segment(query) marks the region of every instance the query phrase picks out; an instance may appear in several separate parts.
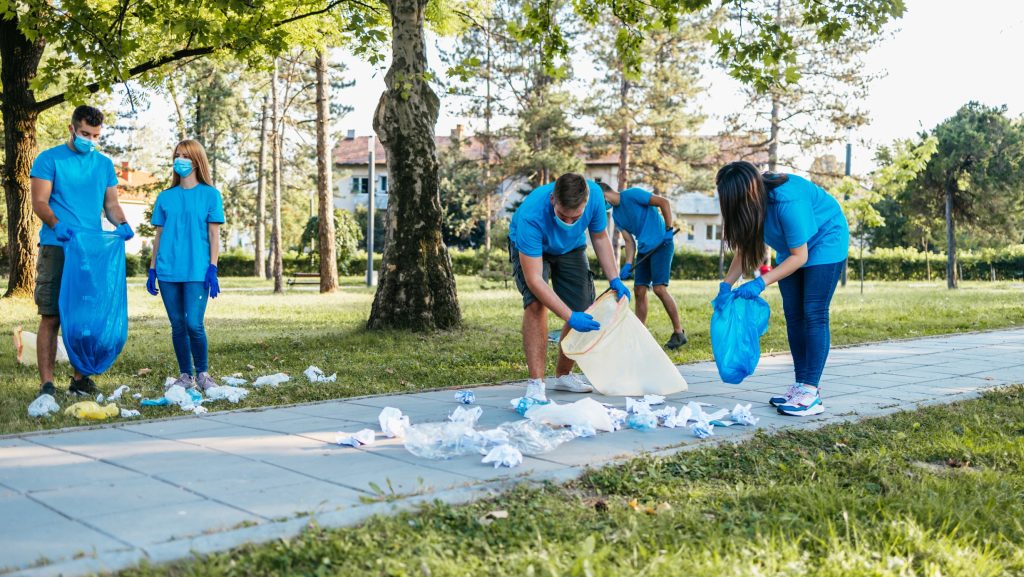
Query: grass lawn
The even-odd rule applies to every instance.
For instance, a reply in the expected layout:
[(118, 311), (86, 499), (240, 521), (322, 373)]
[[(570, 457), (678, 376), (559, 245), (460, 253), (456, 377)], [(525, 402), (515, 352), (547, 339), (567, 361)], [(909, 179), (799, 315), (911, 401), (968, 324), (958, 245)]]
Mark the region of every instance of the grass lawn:
[[(494, 499), (456, 507), (436, 503), (413, 513), (375, 518), (358, 527), (325, 531), (314, 524), (300, 536), (164, 567), (142, 567), (123, 574), (134, 576), (318, 575), (517, 576), (721, 575), (726, 576), (999, 576), (1024, 574), (1024, 387), (1018, 386), (973, 400), (813, 431), (791, 431), (773, 435), (761, 433), (745, 443), (700, 449), (665, 458), (639, 457), (624, 465), (593, 471), (571, 484), (518, 489)], [(484, 523), (479, 520), (493, 510), (508, 512), (506, 518)]]
[[(293, 375), (293, 381), (279, 388), (254, 391), (240, 406), (223, 402), (209, 404), (210, 410), (302, 402), (362, 395), (420, 390), (526, 378), (526, 367), (520, 344), (521, 300), (515, 289), (467, 276), (457, 279), (466, 327), (461, 330), (437, 334), (413, 334), (398, 332), (368, 332), (363, 329), (373, 295), (357, 278), (348, 278), (338, 293), (322, 296), (311, 290), (292, 290), (284, 296), (273, 296), (269, 282), (252, 279), (223, 279), (224, 294), (209, 304), (206, 318), (212, 374), (219, 376), (240, 372), (251, 381), (256, 376), (282, 371)], [(832, 308), (833, 345), (1023, 325), (1024, 321), (1024, 287), (1018, 283), (965, 283), (960, 291), (948, 291), (938, 283), (868, 283), (863, 297), (854, 282), (837, 292)], [(106, 393), (123, 383), (150, 398), (160, 396), (164, 379), (177, 373), (167, 320), (160, 298), (146, 294), (142, 278), (132, 278), (129, 287), (130, 330), (127, 346), (112, 370), (95, 380)], [(26, 410), (39, 386), (36, 368), (17, 365), (11, 337), (0, 338), (0, 434), (77, 425), (83, 422), (62, 415), (42, 420), (28, 418)], [(677, 363), (711, 359), (708, 327), (711, 308), (708, 302), (718, 290), (716, 282), (676, 281), (670, 286), (681, 308), (690, 343), (670, 357)], [(8, 336), (17, 325), (35, 333), (38, 321), (32, 299), (0, 299), (0, 330)], [(761, 343), (765, 352), (788, 351), (778, 291), (772, 287), (766, 293), (774, 311), (771, 327)], [(652, 297), (650, 321), (655, 338), (664, 343), (671, 328), (658, 300)], [(309, 384), (300, 373), (310, 364), (339, 375), (336, 384)], [(156, 417), (180, 414), (177, 408), (145, 408), (143, 416)], [(67, 364), (58, 366), (57, 387), (66, 389), (71, 375)], [(147, 376), (136, 376), (140, 369), (152, 369)]]

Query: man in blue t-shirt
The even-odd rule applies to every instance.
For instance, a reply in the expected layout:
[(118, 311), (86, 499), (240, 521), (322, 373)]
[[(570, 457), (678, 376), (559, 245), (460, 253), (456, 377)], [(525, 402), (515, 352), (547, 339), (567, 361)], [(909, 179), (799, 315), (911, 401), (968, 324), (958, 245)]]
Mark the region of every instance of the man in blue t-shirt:
[[(585, 312), (596, 298), (586, 250), (586, 235), (588, 231), (601, 266), (618, 298), (630, 298), (630, 291), (619, 278), (607, 232), (607, 217), (600, 187), (579, 174), (568, 173), (530, 193), (515, 212), (510, 225), (509, 249), (515, 282), (523, 297), (524, 317), (522, 331), (530, 380), (525, 396), (539, 400), (546, 400), (544, 379), (547, 353), (547, 319), (549, 309), (567, 322), (560, 333), (563, 339), (570, 328), (583, 332), (600, 329), (600, 324)], [(574, 363), (560, 351), (553, 389), (584, 393), (593, 391), (592, 387), (571, 373)]]
[[(63, 243), (71, 239), (76, 231), (102, 231), (101, 215), (105, 213), (108, 220), (117, 227), (114, 232), (126, 241), (134, 236), (117, 198), (117, 177), (112, 160), (96, 151), (103, 124), (103, 114), (98, 109), (82, 105), (73, 110), (67, 142), (41, 152), (34, 161), (30, 174), (33, 211), (42, 220), (35, 295), (40, 321), (37, 344), (37, 357), (41, 381), (40, 394), (56, 395), (53, 377), (60, 320), (58, 304), (64, 261)], [(82, 375), (76, 367), (68, 394), (92, 397), (99, 392), (89, 375)]]
[(665, 347), (675, 350), (688, 342), (685, 332), (682, 328), (677, 305), (667, 288), (669, 283), (674, 250), (674, 227), (670, 201), (666, 198), (639, 188), (628, 188), (619, 193), (606, 184), (600, 183), (605, 201), (612, 206), (613, 219), (616, 227), (620, 229), (625, 243), (626, 261), (619, 274), (620, 278), (628, 279), (635, 274), (636, 315), (645, 325), (648, 311), (647, 292), (650, 288), (661, 301), (673, 325), (673, 332)]

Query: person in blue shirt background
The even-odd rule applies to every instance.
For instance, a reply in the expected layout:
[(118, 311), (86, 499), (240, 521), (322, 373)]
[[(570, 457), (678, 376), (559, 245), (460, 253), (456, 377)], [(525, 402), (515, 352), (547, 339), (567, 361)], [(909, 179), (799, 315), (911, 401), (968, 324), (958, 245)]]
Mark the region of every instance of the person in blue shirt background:
[(208, 345), (204, 324), (207, 297), (216, 298), (220, 292), (218, 278), (219, 230), (225, 219), (221, 194), (213, 187), (207, 155), (201, 144), (194, 140), (184, 140), (175, 147), (172, 181), (172, 187), (160, 193), (153, 207), (151, 222), (156, 228), (146, 287), (151, 295), (161, 294), (172, 328), (172, 340), (180, 374), (174, 384), (189, 388), (195, 385), (204, 391), (218, 385), (208, 372)]
[[(612, 212), (615, 226), (621, 230), (625, 245), (626, 262), (621, 268), (619, 275), (624, 281), (635, 275), (634, 283), (636, 316), (645, 324), (648, 312), (648, 289), (652, 290), (662, 303), (673, 325), (673, 332), (665, 347), (674, 350), (686, 344), (688, 339), (682, 327), (676, 302), (668, 291), (672, 262), (675, 253), (673, 219), (670, 200), (639, 188), (630, 188), (617, 192), (604, 182), (600, 183), (606, 203), (613, 207)], [(634, 269), (634, 262), (638, 263)]]
[[(619, 277), (607, 231), (607, 215), (600, 186), (578, 174), (566, 173), (553, 182), (539, 187), (530, 193), (516, 210), (510, 223), (509, 250), (515, 282), (523, 297), (524, 317), (522, 327), (524, 346), (530, 379), (525, 396), (539, 400), (546, 400), (544, 380), (547, 356), (547, 323), (549, 310), (567, 322), (560, 335), (563, 339), (570, 328), (582, 332), (600, 330), (600, 324), (584, 311), (595, 301), (595, 291), (586, 251), (586, 235), (588, 231), (599, 262), (618, 298), (630, 298), (630, 292)], [(553, 389), (580, 393), (591, 392), (593, 388), (571, 373), (575, 363), (559, 350)]]
[[(847, 260), (849, 245), (848, 223), (837, 201), (824, 190), (808, 180), (792, 174), (761, 174), (752, 163), (740, 161), (724, 165), (717, 174), (716, 182), (724, 224), (724, 238), (734, 253), (732, 263), (719, 291), (720, 295), (733, 289), (741, 298), (755, 298), (770, 284), (778, 282), (782, 296), (789, 344), (795, 368), (795, 381), (784, 394), (768, 400), (782, 415), (809, 416), (824, 412), (819, 383), (830, 348), (829, 305)], [(766, 244), (776, 251), (776, 268), (734, 289), (732, 285), (744, 272), (758, 268), (766, 259)]]
[[(116, 228), (114, 232), (127, 242), (134, 234), (119, 203), (117, 191), (117, 176), (111, 159), (96, 151), (103, 126), (104, 115), (96, 108), (83, 105), (74, 109), (69, 127), (69, 137), (66, 142), (42, 152), (36, 158), (30, 171), (33, 212), (44, 222), (40, 232), (40, 253), (37, 262), (37, 276), (34, 296), (40, 318), (37, 345), (37, 358), (41, 383), (39, 394), (55, 395), (57, 391), (53, 381), (60, 317), (58, 304), (64, 263), (63, 245), (78, 231), (101, 231), (103, 214)], [(76, 368), (68, 392), (72, 395), (93, 397), (100, 392), (88, 374), (84, 375)]]

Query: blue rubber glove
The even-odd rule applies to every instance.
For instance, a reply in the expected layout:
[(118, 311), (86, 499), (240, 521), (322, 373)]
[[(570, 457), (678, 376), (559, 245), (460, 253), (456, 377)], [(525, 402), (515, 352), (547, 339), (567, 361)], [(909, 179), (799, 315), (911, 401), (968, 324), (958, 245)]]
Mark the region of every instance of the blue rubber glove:
[(732, 286), (725, 282), (721, 282), (719, 286), (719, 290), (718, 295), (719, 297), (732, 291)]
[(134, 237), (134, 233), (130, 225), (126, 221), (117, 227), (113, 232), (119, 236), (125, 241), (127, 241)]
[(155, 268), (149, 268), (148, 271), (146, 286), (146, 290), (152, 295), (156, 296), (159, 292), (157, 286), (157, 276)]
[(629, 290), (618, 276), (610, 281), (610, 287), (617, 292), (617, 300), (620, 300), (624, 297), (631, 300), (631, 294)]
[(626, 263), (621, 267), (620, 274), (620, 278), (627, 280), (631, 278), (633, 265), (630, 263)]
[(672, 241), (676, 233), (676, 230), (671, 228), (666, 230), (663, 238), (663, 242), (667, 242)]
[(220, 292), (218, 277), (217, 278), (218, 269), (216, 265), (210, 264), (207, 270), (204, 281), (204, 288), (209, 291), (210, 298), (216, 298)]
[(573, 312), (570, 317), (567, 323), (572, 329), (578, 332), (588, 332), (598, 330), (600, 329), (600, 323), (594, 320), (591, 314), (583, 312)]
[(72, 229), (67, 225), (61, 221), (58, 221), (54, 227), (52, 227), (57, 241), (66, 242), (70, 240), (74, 234)]
[(735, 289), (738, 298), (753, 299), (758, 297), (765, 288), (765, 283), (761, 277), (754, 278), (754, 280), (747, 282)]

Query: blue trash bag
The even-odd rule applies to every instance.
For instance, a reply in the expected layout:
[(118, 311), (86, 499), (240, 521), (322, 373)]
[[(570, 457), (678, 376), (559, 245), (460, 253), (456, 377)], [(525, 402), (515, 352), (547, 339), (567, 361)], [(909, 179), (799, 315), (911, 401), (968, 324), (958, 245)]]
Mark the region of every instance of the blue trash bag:
[(771, 308), (763, 298), (747, 299), (737, 297), (735, 292), (730, 292), (716, 298), (712, 303), (714, 308), (711, 320), (710, 331), (714, 358), (721, 378), (725, 383), (738, 384), (755, 371), (760, 357), (760, 337), (767, 331)]
[(71, 239), (64, 244), (65, 260), (59, 298), (59, 308), (63, 341), (73, 367), (85, 375), (102, 374), (112, 365), (125, 345), (128, 327), (124, 239), (110, 232), (76, 230)]

